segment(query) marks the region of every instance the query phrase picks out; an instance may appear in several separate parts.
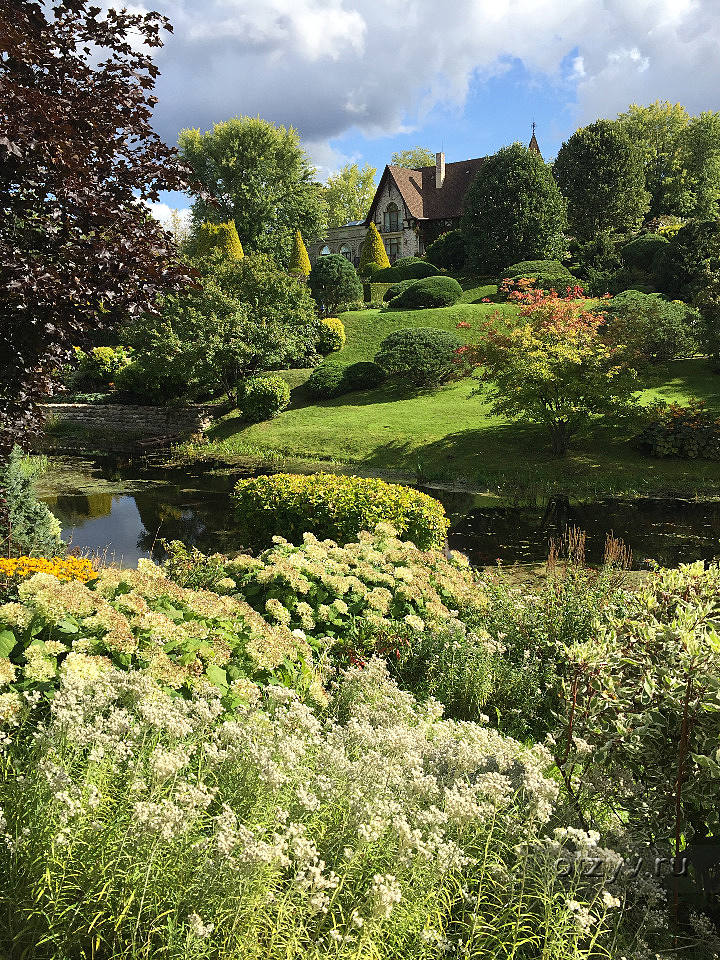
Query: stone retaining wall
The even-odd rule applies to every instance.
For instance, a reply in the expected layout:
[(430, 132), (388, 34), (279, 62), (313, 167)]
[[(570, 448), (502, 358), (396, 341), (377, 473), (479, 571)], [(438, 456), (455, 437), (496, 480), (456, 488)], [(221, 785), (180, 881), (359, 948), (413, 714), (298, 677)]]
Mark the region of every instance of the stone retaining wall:
[(217, 407), (199, 404), (177, 407), (167, 407), (109, 404), (52, 403), (42, 405), (41, 409), (46, 418), (53, 417), (98, 432), (106, 431), (109, 435), (128, 434), (136, 438), (166, 436), (186, 436), (204, 429), (208, 426)]

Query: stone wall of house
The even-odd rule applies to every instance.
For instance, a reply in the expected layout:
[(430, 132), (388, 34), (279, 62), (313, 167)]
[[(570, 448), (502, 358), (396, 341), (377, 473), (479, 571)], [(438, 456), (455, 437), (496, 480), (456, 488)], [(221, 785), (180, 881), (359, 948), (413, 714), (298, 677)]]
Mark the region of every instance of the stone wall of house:
[[(394, 182), (388, 179), (380, 196), (375, 215), (375, 223), (388, 249), (390, 238), (400, 239), (398, 258), (416, 256), (421, 252), (421, 240), (415, 230), (403, 226), (407, 213), (402, 197)], [(352, 255), (351, 262), (357, 266), (359, 262), (361, 246), (365, 238), (367, 229), (364, 225), (349, 224), (340, 227), (330, 228), (322, 241), (308, 245), (308, 252), (311, 263), (315, 262), (325, 247), (333, 254), (340, 254), (343, 248), (349, 248)], [(391, 233), (384, 232), (384, 213), (389, 204), (394, 202), (399, 209), (399, 231)]]
[(50, 403), (40, 406), (44, 416), (75, 424), (99, 433), (105, 432), (109, 435), (125, 434), (134, 438), (169, 436), (177, 437), (189, 435), (207, 428), (217, 407), (199, 404), (177, 407), (166, 407), (110, 404)]

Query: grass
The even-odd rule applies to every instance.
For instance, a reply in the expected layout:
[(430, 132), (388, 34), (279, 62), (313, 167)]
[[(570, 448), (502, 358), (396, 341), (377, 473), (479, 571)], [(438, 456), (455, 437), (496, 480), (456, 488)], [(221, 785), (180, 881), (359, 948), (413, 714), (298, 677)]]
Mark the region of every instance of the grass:
[[(720, 485), (720, 463), (652, 459), (631, 448), (633, 425), (597, 426), (578, 441), (565, 459), (552, 457), (543, 428), (512, 423), (493, 414), (482, 382), (475, 378), (423, 393), (388, 385), (322, 402), (308, 403), (300, 386), (310, 372), (292, 371), (293, 401), (289, 409), (274, 420), (248, 427), (232, 413), (212, 429), (209, 445), (198, 448), (186, 447), (184, 452), (236, 463), (249, 457), (277, 464), (284, 461), (353, 466), (375, 473), (501, 491), (537, 489), (538, 493), (562, 492), (580, 497), (607, 495), (690, 495), (715, 493)], [(514, 306), (481, 303), (482, 297), (493, 297), (497, 288), (468, 284), (462, 301), (453, 307), (405, 312), (355, 311), (343, 315), (348, 344), (335, 358), (345, 363), (373, 358), (382, 339), (394, 329), (428, 326), (455, 331), (460, 320), (472, 325), (456, 332), (469, 343), (481, 337), (481, 324), (494, 312), (512, 313)], [(676, 361), (656, 370), (647, 380), (640, 400), (686, 401), (692, 396), (701, 398), (720, 415), (720, 378), (712, 374), (705, 360), (699, 359)]]

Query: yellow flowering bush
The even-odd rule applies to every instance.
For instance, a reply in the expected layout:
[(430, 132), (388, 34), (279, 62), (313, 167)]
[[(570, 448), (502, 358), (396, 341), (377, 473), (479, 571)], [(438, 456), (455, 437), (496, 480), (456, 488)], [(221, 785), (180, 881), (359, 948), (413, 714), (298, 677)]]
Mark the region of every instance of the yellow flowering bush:
[(300, 542), (304, 533), (310, 532), (319, 537), (329, 537), (341, 543), (348, 543), (362, 531), (373, 530), (379, 522), (391, 523), (398, 533), (421, 548), (440, 547), (444, 542), (449, 524), (442, 504), (433, 498), (410, 487), (389, 483), (373, 478), (321, 473), (305, 475), (279, 473), (240, 480), (235, 487), (236, 523), (241, 540), (248, 546), (268, 546), (273, 535), (280, 535), (293, 542)]
[(277, 620), (270, 622), (243, 600), (203, 589), (195, 590), (178, 586), (150, 561), (140, 560), (138, 570), (109, 567), (93, 573), (94, 579), (86, 583), (40, 571), (23, 580), (18, 587), (18, 601), (0, 604), (0, 683), (18, 690), (53, 688), (68, 666), (93, 673), (112, 667), (142, 669), (167, 688), (183, 693), (212, 686), (220, 689), (229, 708), (243, 698), (238, 691), (247, 680), (265, 683), (272, 679), (315, 690), (316, 697), (323, 696), (309, 666), (310, 648), (304, 633)]
[(86, 582), (94, 578), (97, 574), (90, 560), (82, 557), (70, 556), (63, 557), (57, 556), (48, 559), (40, 557), (22, 556), (15, 558), (0, 559), (0, 577), (16, 579), (24, 579), (32, 576), (37, 573), (44, 573), (55, 577), (61, 581), (77, 580)]

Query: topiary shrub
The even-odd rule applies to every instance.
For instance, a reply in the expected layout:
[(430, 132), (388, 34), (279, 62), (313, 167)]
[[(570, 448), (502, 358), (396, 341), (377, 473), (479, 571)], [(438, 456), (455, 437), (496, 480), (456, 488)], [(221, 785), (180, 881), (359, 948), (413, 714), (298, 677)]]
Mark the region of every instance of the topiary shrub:
[(31, 477), (26, 467), (26, 459), (19, 447), (15, 446), (11, 451), (4, 469), (0, 473), (0, 516), (3, 520), (4, 533), (9, 533), (5, 549), (14, 555), (21, 555), (52, 557), (65, 554), (66, 548), (60, 536), (61, 528), (58, 521), (46, 505), (37, 499), (33, 493)]
[(242, 542), (249, 546), (258, 546), (269, 543), (274, 535), (280, 535), (291, 542), (300, 543), (305, 533), (311, 533), (320, 538), (330, 538), (342, 544), (352, 541), (362, 531), (373, 530), (381, 522), (391, 523), (403, 540), (409, 540), (423, 549), (442, 546), (449, 524), (442, 505), (436, 500), (411, 488), (371, 478), (318, 473), (311, 475), (278, 474), (240, 480), (236, 486), (234, 494), (237, 528)]
[(626, 266), (637, 269), (654, 276), (659, 276), (662, 270), (662, 266), (669, 247), (669, 240), (660, 234), (648, 233), (638, 237), (623, 246), (620, 252), (621, 257)]
[(320, 308), (326, 313), (335, 312), (340, 305), (354, 301), (361, 300), (363, 296), (363, 289), (354, 267), (343, 255), (326, 255), (318, 258), (312, 267), (308, 279), (308, 286), (313, 297)]
[(427, 247), (426, 256), (428, 261), (438, 267), (448, 270), (459, 271), (463, 269), (467, 261), (467, 253), (463, 233), (459, 228), (444, 233)]
[(436, 276), (420, 280), (410, 285), (400, 294), (391, 301), (390, 305), (392, 309), (418, 309), (450, 306), (456, 303), (462, 295), (463, 291), (457, 280), (449, 277)]
[(554, 276), (571, 281), (575, 280), (573, 274), (558, 260), (528, 260), (526, 261), (521, 261), (511, 265), (502, 271), (502, 279), (506, 278), (525, 277), (533, 277), (540, 274), (548, 276)]
[(368, 389), (378, 386), (386, 379), (386, 374), (382, 367), (371, 361), (360, 361), (346, 366), (343, 377), (344, 388), (348, 391)]
[(681, 301), (668, 301), (658, 294), (653, 293), (647, 294), (636, 289), (629, 289), (602, 303), (594, 311), (606, 317), (604, 327), (605, 332), (614, 342), (625, 344), (630, 350), (636, 361), (655, 363), (694, 355), (698, 349), (697, 335), (700, 325), (700, 318), (698, 312)]
[(358, 272), (364, 278), (369, 277), (382, 269), (390, 266), (390, 262), (382, 239), (374, 222), (371, 221), (361, 248)]
[(195, 256), (204, 256), (218, 251), (225, 257), (232, 259), (242, 259), (244, 254), (234, 221), (220, 224), (204, 223), (199, 226), (189, 244), (191, 254)]
[(276, 416), (287, 407), (290, 399), (290, 391), (288, 383), (280, 376), (276, 374), (268, 374), (261, 376), (253, 377), (245, 382), (240, 398), (240, 404), (243, 418), (252, 424), (268, 420)]
[(383, 296), (383, 302), (389, 302), (402, 293), (412, 285), (418, 282), (416, 279), (407, 279), (389, 285)]
[(300, 230), (296, 229), (289, 262), (289, 272), (301, 278), (305, 278), (309, 275), (311, 268), (309, 257)]
[(338, 351), (342, 349), (346, 342), (346, 335), (344, 326), (341, 320), (333, 317), (324, 317), (320, 319), (321, 329), (321, 334), (317, 346), (318, 353), (325, 354)]
[(467, 368), (457, 351), (463, 344), (453, 332), (432, 328), (416, 328), (397, 331), (384, 338), (374, 361), (389, 374), (398, 377), (404, 381), (419, 387), (435, 387), (466, 374)]
[(400, 259), (392, 266), (375, 272), (372, 279), (376, 282), (399, 282), (404, 280), (421, 279), (440, 274), (438, 268), (423, 259), (414, 257)]
[(340, 395), (344, 389), (344, 378), (345, 366), (335, 363), (327, 362), (314, 369), (304, 386), (305, 392), (314, 399), (329, 399)]

